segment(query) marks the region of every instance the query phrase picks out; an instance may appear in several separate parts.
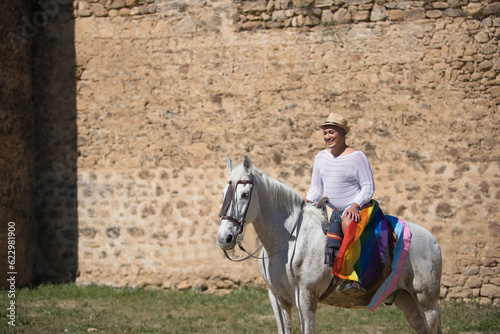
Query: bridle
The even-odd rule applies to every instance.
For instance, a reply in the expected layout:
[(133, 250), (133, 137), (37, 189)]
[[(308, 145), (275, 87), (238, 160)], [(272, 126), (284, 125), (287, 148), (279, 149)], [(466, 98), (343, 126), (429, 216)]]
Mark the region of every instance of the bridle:
[[(228, 180), (228, 188), (226, 192), (224, 200), (223, 205), (219, 214), (220, 220), (224, 219), (229, 220), (235, 223), (239, 226), (240, 230), (238, 234), (238, 238), (241, 234), (245, 223), (245, 219), (250, 203), (253, 187), (253, 180), (238, 180), (233, 188), (232, 180)], [(249, 194), (249, 200), (244, 212), (240, 220), (238, 220), (232, 216), (228, 215), (227, 212), (233, 203), (233, 211), (236, 206), (236, 191), (239, 184), (248, 184), (252, 185)]]
[[(230, 260), (234, 262), (240, 262), (248, 259), (252, 257), (262, 248), (262, 243), (256, 251), (250, 254), (241, 244), (243, 237), (244, 226), (246, 222), (245, 218), (250, 205), (251, 197), (254, 185), (253, 180), (238, 180), (233, 188), (233, 183), (230, 179), (228, 182), (228, 188), (225, 195), (224, 200), (219, 216), (223, 220), (228, 220), (233, 222), (237, 224), (239, 228), (238, 233), (236, 237), (236, 242), (241, 250), (248, 254), (248, 256), (242, 259), (235, 260), (229, 257), (226, 250), (223, 250), (226, 257)], [(232, 216), (227, 213), (232, 204), (233, 211), (235, 211), (236, 205), (236, 191), (239, 184), (248, 184), (252, 185), (252, 186), (248, 195), (248, 202), (243, 214), (240, 220), (239, 220)]]
[[(261, 250), (263, 246), (262, 243), (254, 253), (249, 253), (241, 244), (244, 228), (246, 215), (249, 208), (254, 184), (253, 180), (238, 180), (233, 188), (232, 180), (228, 180), (228, 188), (225, 195), (224, 200), (219, 216), (223, 220), (228, 220), (237, 224), (239, 228), (236, 238), (236, 242), (242, 251), (248, 254), (248, 256), (242, 259), (237, 259), (237, 260), (230, 258), (225, 249), (223, 250), (226, 257), (233, 262), (239, 262), (244, 261), (250, 258), (263, 259), (272, 257), (281, 251), (291, 238), (295, 230), (302, 215), (304, 205), (306, 201), (302, 201), (301, 206), (301, 213), (298, 217), (288, 238), (278, 250), (278, 251), (273, 254), (266, 257), (255, 257), (255, 254)], [(240, 221), (227, 213), (232, 203), (233, 211), (236, 207), (236, 191), (239, 184), (250, 184), (252, 186), (248, 195), (248, 202)]]

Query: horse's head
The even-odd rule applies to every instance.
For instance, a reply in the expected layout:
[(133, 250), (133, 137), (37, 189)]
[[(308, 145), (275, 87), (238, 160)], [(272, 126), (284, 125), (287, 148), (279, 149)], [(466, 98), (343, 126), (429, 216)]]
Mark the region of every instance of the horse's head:
[(245, 156), (243, 163), (235, 167), (228, 155), (227, 166), (229, 177), (228, 182), (223, 191), (224, 201), (219, 215), (221, 218), (221, 225), (217, 234), (218, 241), (220, 246), (223, 250), (228, 250), (233, 249), (236, 243), (241, 241), (246, 221), (252, 222), (258, 215), (258, 199), (257, 192), (253, 190), (255, 186), (254, 182), (253, 167), (252, 163), (249, 158)]

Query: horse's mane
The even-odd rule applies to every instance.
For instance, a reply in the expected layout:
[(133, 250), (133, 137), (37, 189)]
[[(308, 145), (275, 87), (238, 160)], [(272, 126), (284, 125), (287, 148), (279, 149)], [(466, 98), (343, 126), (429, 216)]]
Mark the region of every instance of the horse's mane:
[(257, 181), (263, 184), (266, 188), (268, 192), (269, 196), (268, 200), (270, 200), (273, 205), (281, 207), (288, 211), (292, 211), (295, 206), (301, 204), (303, 200), (302, 196), (295, 190), (291, 187), (267, 175), (258, 169), (254, 165), (254, 173), (257, 177)]
[[(291, 212), (296, 206), (300, 206), (304, 199), (299, 193), (290, 186), (275, 179), (267, 175), (254, 166), (254, 170), (253, 173), (255, 182), (259, 182), (265, 186), (270, 197), (266, 199), (271, 202), (271, 205), (282, 208), (288, 212)], [(313, 221), (321, 227), (324, 228), (325, 221), (325, 217), (322, 211), (315, 206), (311, 205), (306, 205), (304, 208), (305, 215), (310, 217), (311, 221)]]
[[(271, 205), (277, 208), (280, 208), (290, 213), (299, 206), (301, 206), (304, 199), (299, 193), (290, 186), (275, 179), (267, 175), (254, 165), (253, 164), (252, 178), (256, 184), (261, 184), (266, 190), (268, 195), (266, 199), (269, 203)], [(319, 209), (313, 205), (304, 205), (304, 214), (310, 217), (310, 219), (321, 226), (325, 221), (325, 217), (322, 210)], [(244, 173), (242, 164), (238, 166), (240, 170), (232, 176), (234, 180), (238, 180), (242, 175)]]

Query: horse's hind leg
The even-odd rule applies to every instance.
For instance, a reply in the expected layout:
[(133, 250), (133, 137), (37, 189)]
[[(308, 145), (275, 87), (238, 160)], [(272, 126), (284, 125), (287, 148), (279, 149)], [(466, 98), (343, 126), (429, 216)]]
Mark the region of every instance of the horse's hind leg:
[(271, 305), (273, 309), (276, 318), (278, 329), (278, 334), (288, 334), (292, 333), (291, 322), (291, 311), (292, 305), (279, 300), (271, 289), (268, 289), (268, 293)]
[(431, 294), (421, 293), (417, 295), (417, 302), (424, 316), (425, 321), (427, 326), (428, 333), (435, 334), (441, 334), (440, 319), (438, 304), (439, 295), (439, 291), (435, 291), (435, 293)]
[(416, 301), (411, 294), (403, 290), (399, 294), (394, 301), (394, 303), (405, 315), (407, 320), (410, 325), (417, 333), (422, 334), (427, 333), (424, 319), (419, 307), (418, 306)]
[(432, 333), (441, 334), (440, 318), (438, 306), (436, 301), (435, 306), (424, 311), (424, 315), (429, 329), (429, 333)]
[(440, 324), (440, 320), (437, 301), (431, 303), (421, 302), (414, 298), (411, 294), (406, 291), (402, 290), (394, 301), (394, 304), (404, 313), (409, 324), (419, 334), (441, 334)]

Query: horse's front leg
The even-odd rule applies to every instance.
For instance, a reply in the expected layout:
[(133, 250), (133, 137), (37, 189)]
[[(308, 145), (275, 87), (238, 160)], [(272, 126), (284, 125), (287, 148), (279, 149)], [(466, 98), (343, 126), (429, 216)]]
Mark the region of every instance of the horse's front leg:
[(292, 305), (281, 300), (277, 298), (273, 291), (270, 289), (268, 289), (268, 293), (271, 305), (273, 309), (276, 318), (278, 329), (278, 334), (292, 334), (291, 321), (291, 311)]
[(297, 310), (302, 334), (314, 334), (316, 331), (316, 323), (317, 301), (317, 297), (311, 291), (305, 290), (297, 289), (295, 294)]

